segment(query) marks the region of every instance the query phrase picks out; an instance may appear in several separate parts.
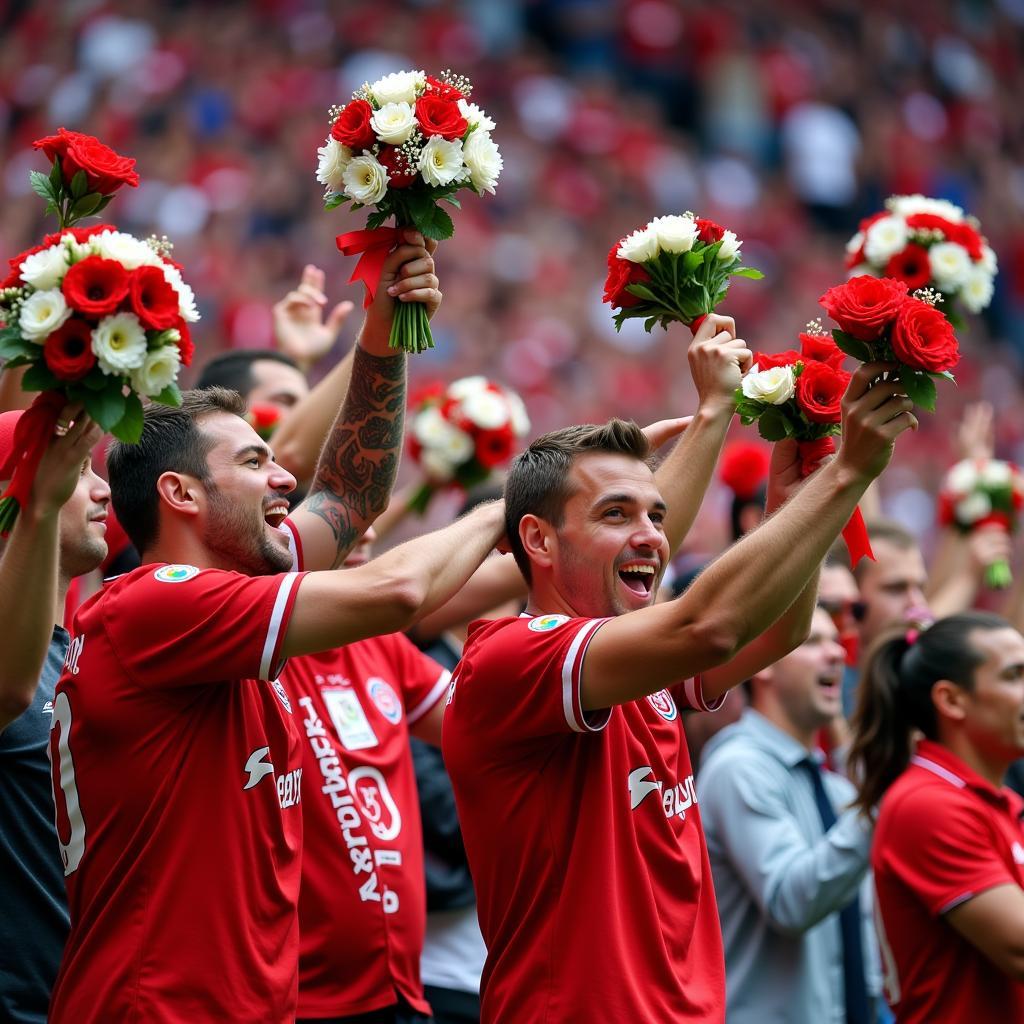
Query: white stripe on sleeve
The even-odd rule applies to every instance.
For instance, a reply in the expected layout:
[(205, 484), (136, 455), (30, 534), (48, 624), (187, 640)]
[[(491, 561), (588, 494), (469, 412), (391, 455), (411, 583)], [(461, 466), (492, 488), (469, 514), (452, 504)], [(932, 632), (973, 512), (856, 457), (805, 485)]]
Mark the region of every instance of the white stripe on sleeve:
[(291, 591), (300, 575), (294, 572), (285, 574), (282, 579), (273, 607), (260, 663), (258, 678), (269, 681), (273, 668), (272, 662), (278, 643), (281, 626)]
[(448, 688), (451, 678), (451, 674), (447, 669), (443, 669), (437, 681), (425, 699), (420, 702), (415, 708), (406, 712), (407, 723), (410, 727), (432, 709)]

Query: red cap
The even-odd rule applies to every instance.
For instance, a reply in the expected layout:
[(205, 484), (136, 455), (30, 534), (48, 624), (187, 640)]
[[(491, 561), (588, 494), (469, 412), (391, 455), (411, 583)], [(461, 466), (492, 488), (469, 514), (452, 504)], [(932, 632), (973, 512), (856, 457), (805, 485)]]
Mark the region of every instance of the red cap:
[(24, 410), (15, 410), (0, 414), (0, 467), (5, 463), (10, 454), (13, 444), (15, 428)]

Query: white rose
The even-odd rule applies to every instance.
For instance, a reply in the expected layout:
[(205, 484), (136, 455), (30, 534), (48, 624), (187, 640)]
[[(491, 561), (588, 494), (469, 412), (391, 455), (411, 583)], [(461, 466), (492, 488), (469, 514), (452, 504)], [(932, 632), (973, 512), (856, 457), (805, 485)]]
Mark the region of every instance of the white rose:
[(317, 180), (331, 192), (337, 193), (343, 190), (343, 173), (353, 156), (352, 151), (332, 138), (328, 138), (324, 146), (317, 149), (318, 159)]
[(432, 136), (423, 147), (417, 167), (428, 184), (435, 186), (446, 185), (465, 175), (463, 161), (463, 148), (461, 140), (449, 141), (437, 136)]
[(448, 424), (437, 406), (430, 406), (415, 417), (412, 424), (413, 434), (423, 447), (433, 447), (438, 444)]
[(408, 102), (400, 101), (385, 104), (371, 116), (370, 123), (372, 128), (381, 141), (393, 145), (400, 145), (409, 139), (417, 125), (412, 105)]
[(120, 263), (127, 270), (133, 270), (145, 265), (158, 265), (162, 262), (152, 248), (146, 243), (127, 233), (116, 231), (105, 231), (91, 237), (89, 241), (95, 246), (97, 254), (104, 258)]
[(965, 248), (957, 243), (943, 242), (932, 246), (928, 251), (932, 279), (939, 290), (945, 293), (955, 293), (964, 283), (971, 268), (971, 259)]
[(619, 258), (636, 263), (645, 263), (657, 256), (659, 252), (659, 238), (650, 224), (645, 227), (637, 230), (624, 238), (616, 254)]
[(458, 466), (470, 460), (475, 452), (475, 446), (471, 436), (459, 428), (449, 425), (449, 429), (442, 437), (440, 445), (435, 449), (454, 466)]
[(905, 220), (901, 217), (888, 216), (880, 219), (870, 226), (865, 233), (864, 251), (866, 260), (877, 265), (885, 265), (891, 257), (900, 252), (906, 247), (909, 237)]
[(20, 274), (22, 280), (39, 291), (43, 291), (56, 288), (63, 279), (69, 265), (64, 246), (57, 244), (27, 257), (22, 264)]
[(454, 466), (439, 452), (432, 449), (423, 449), (420, 458), (420, 464), (426, 475), (435, 482), (442, 483), (450, 481), (454, 475)]
[(977, 313), (989, 306), (994, 290), (994, 285), (992, 277), (981, 264), (974, 264), (968, 270), (958, 295), (971, 313)]
[(717, 253), (716, 258), (722, 261), (737, 259), (740, 255), (739, 251), (742, 244), (732, 230), (724, 230), (721, 246)]
[(949, 471), (946, 478), (946, 488), (956, 494), (966, 494), (974, 489), (978, 481), (978, 473), (973, 460), (965, 459), (955, 464)]
[(475, 190), (494, 194), (497, 181), (503, 166), (503, 160), (497, 146), (488, 134), (478, 131), (471, 134), (463, 147), (463, 158), (470, 172), (470, 177)]
[(647, 227), (655, 234), (658, 250), (673, 253), (684, 253), (691, 250), (697, 238), (697, 227), (693, 218), (675, 215), (670, 215), (654, 218)]
[(477, 105), (463, 98), (458, 100), (458, 107), (460, 112), (466, 119), (470, 126), (474, 126), (477, 130), (485, 132), (493, 131), (496, 126), (495, 122)]
[(181, 363), (179, 348), (174, 344), (162, 346), (146, 353), (145, 358), (141, 366), (131, 371), (130, 379), (132, 387), (136, 392), (149, 397), (156, 397), (170, 384), (176, 380)]
[(458, 379), (451, 383), (447, 389), (447, 396), (459, 401), (462, 400), (469, 395), (485, 388), (487, 384), (487, 378), (482, 375), (474, 375)]
[(18, 324), (21, 335), (27, 340), (42, 345), (51, 333), (63, 325), (73, 313), (68, 306), (61, 291), (55, 289), (34, 292), (21, 306)]
[(517, 438), (525, 437), (529, 433), (531, 425), (526, 407), (519, 395), (514, 392), (506, 392), (510, 408), (513, 431)]
[(989, 460), (983, 466), (981, 472), (981, 479), (986, 487), (995, 488), (1004, 488), (1010, 485), (1012, 480), (1012, 470), (1009, 464), (1001, 460)]
[(893, 196), (886, 200), (885, 205), (893, 215), (905, 218), (914, 214), (923, 213), (933, 214), (944, 218), (954, 223), (962, 223), (965, 217), (964, 211), (958, 206), (945, 200), (935, 199), (918, 194), (902, 196)]
[(365, 205), (372, 205), (381, 201), (386, 194), (389, 178), (386, 170), (373, 155), (366, 154), (353, 158), (347, 165), (343, 173), (343, 182), (346, 194), (355, 202)]
[(487, 389), (475, 391), (461, 401), (461, 409), (464, 415), (473, 423), (482, 429), (488, 430), (501, 428), (509, 422), (511, 413), (507, 401), (500, 395)]
[(119, 376), (143, 366), (147, 353), (146, 334), (137, 318), (133, 313), (124, 312), (104, 317), (92, 331), (92, 349), (104, 374)]
[(179, 314), (186, 322), (196, 322), (201, 318), (196, 305), (193, 290), (182, 278), (177, 268), (165, 263), (161, 260), (157, 260), (157, 264), (161, 269), (167, 281), (178, 295), (179, 303)]
[(956, 519), (962, 524), (971, 524), (988, 515), (993, 509), (988, 495), (981, 491), (974, 491), (956, 503), (955, 510)]
[(993, 249), (986, 243), (982, 243), (982, 256), (980, 264), (992, 277), (998, 272), (998, 264), (996, 255)]
[(426, 80), (424, 71), (404, 71), (389, 74), (373, 83), (370, 88), (370, 93), (380, 108), (390, 104), (403, 102), (411, 105), (415, 103), (418, 91), (422, 91)]
[(782, 366), (761, 370), (752, 370), (743, 377), (741, 388), (745, 397), (767, 404), (780, 405), (792, 397), (795, 391), (795, 381), (792, 367)]

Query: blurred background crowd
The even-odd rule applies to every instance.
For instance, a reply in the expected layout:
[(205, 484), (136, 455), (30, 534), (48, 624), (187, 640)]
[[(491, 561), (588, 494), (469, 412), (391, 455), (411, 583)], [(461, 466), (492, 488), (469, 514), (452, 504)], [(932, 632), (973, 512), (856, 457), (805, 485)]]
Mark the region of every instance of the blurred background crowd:
[[(326, 213), (314, 174), (332, 103), (343, 103), (362, 82), (400, 68), (455, 69), (473, 81), (473, 99), (495, 119), (505, 165), (496, 196), (467, 201), (437, 259), (445, 303), (433, 325), (438, 348), (412, 361), (413, 382), (484, 372), (520, 390), (536, 432), (619, 413), (644, 422), (692, 410), (684, 328), (647, 335), (633, 322), (618, 336), (600, 299), (608, 246), (655, 215), (691, 209), (733, 228), (744, 241), (745, 262), (766, 271), (766, 281), (734, 283), (725, 307), (753, 348), (775, 352), (792, 346), (826, 288), (844, 279), (844, 242), (889, 194), (918, 192), (951, 199), (978, 217), (1001, 264), (992, 305), (959, 333), (964, 353), (956, 388), (942, 387), (939, 412), (903, 443), (881, 485), (884, 509), (927, 542), (934, 525), (934, 491), (956, 453), (950, 426), (966, 402), (985, 398), (996, 407), (996, 455), (1024, 461), (1024, 109), (1023, 0), (868, 0), (505, 0), (170, 2), (35, 2), (0, 3), (0, 253), (12, 256), (44, 230), (27, 172), (46, 163), (30, 142), (62, 125), (94, 134), (137, 161), (143, 186), (121, 193), (110, 213), (123, 230), (170, 235), (201, 306), (195, 366), (227, 348), (273, 345), (271, 306), (296, 284), (305, 263), (325, 268), (330, 301), (362, 297), (346, 282), (353, 263), (336, 253), (334, 235), (361, 225), (358, 214)], [(716, 550), (726, 538), (728, 497), (714, 494), (688, 544), (695, 550)], [(351, 343), (357, 315), (314, 375), (322, 374)]]

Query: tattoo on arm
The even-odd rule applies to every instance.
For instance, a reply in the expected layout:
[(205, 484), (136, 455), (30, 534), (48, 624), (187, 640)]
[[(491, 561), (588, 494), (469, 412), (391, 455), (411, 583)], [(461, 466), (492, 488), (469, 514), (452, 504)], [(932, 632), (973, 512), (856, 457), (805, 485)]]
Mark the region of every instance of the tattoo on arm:
[(406, 360), (404, 355), (381, 357), (371, 355), (356, 346), (351, 378), (345, 402), (320, 455), (312, 487), (303, 507), (319, 517), (330, 527), (336, 540), (339, 556), (350, 548), (387, 505), (396, 478), (403, 435), (406, 398)]

